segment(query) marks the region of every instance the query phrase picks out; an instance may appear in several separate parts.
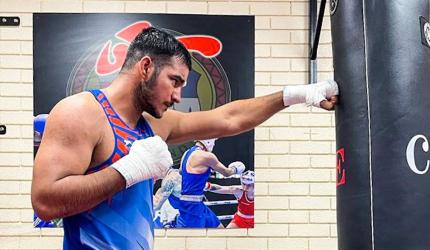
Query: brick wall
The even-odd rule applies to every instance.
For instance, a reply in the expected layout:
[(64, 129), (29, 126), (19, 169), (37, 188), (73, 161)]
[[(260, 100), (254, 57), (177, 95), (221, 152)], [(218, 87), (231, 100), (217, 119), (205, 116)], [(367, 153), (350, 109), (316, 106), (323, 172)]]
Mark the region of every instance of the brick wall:
[[(308, 0), (273, 0), (225, 1), (221, 0), (207, 1), (145, 1), (25, 0), (0, 0), (0, 15), (15, 15), (21, 18), (21, 27), (0, 27), (0, 124), (8, 124), (8, 134), (0, 136), (0, 249), (62, 249), (62, 230), (52, 229), (39, 230), (32, 227), (32, 212), (30, 200), (30, 191), (33, 159), (32, 144), (32, 12), (79, 12), (164, 13), (255, 15), (255, 75), (257, 96), (280, 90), (285, 84), (299, 84), (307, 82), (308, 28)], [(242, 230), (156, 230), (156, 249), (196, 249), (299, 250), (336, 250), (335, 179), (335, 138), (333, 113), (298, 105), (287, 109), (274, 116), (256, 129), (255, 165), (257, 174), (256, 195), (256, 229)], [(326, 15), (319, 49), (318, 74), (319, 79), (332, 78), (332, 66), (329, 19)]]

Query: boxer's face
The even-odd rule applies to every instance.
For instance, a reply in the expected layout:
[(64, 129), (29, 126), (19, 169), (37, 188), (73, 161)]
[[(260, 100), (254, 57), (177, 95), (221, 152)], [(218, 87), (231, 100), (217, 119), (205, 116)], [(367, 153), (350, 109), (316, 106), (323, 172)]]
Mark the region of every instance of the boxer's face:
[(254, 188), (254, 184), (249, 184), (247, 185), (242, 185), (243, 190), (249, 192), (253, 192)]
[(155, 64), (150, 78), (146, 81), (143, 80), (136, 90), (137, 96), (137, 106), (157, 118), (161, 118), (164, 112), (175, 103), (179, 103), (181, 100), (181, 92), (189, 73), (188, 67), (182, 62), (176, 58), (172, 58), (171, 62), (162, 66), (158, 69), (155, 69)]

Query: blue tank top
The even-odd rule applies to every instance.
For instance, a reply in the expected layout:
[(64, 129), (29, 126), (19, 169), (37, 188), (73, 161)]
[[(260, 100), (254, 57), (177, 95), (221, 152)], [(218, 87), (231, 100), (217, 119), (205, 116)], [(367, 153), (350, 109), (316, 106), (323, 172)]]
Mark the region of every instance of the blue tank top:
[[(200, 150), (198, 146), (194, 146), (186, 151), (182, 159), (181, 163), (182, 187), (181, 195), (203, 195), (205, 185), (211, 172), (210, 166), (207, 171), (201, 174), (187, 173), (186, 166), (188, 161), (191, 154), (197, 150)], [(168, 199), (171, 205), (176, 209), (180, 210), (180, 217), (186, 214), (190, 214), (198, 216), (204, 216), (205, 212), (207, 208), (202, 201), (197, 202), (195, 201), (180, 200), (179, 198), (171, 194)]]
[(182, 176), (182, 189), (181, 194), (184, 195), (203, 195), (205, 185), (210, 175), (211, 171), (211, 169), (209, 165), (208, 168), (206, 172), (200, 174), (188, 173), (186, 168), (189, 158), (193, 152), (194, 152), (201, 149), (197, 146), (194, 146), (188, 150), (185, 154), (181, 162)]
[[(104, 201), (92, 209), (73, 216), (67, 217), (63, 219), (64, 227), (64, 234), (63, 249), (143, 249), (148, 250), (153, 249), (154, 228), (153, 227), (153, 207), (152, 203), (153, 185), (153, 179), (143, 181), (119, 192), (109, 199)], [(90, 91), (101, 105), (108, 119), (114, 135), (115, 141), (114, 149), (110, 157), (103, 163), (89, 169), (86, 174), (92, 173), (107, 167), (124, 156), (128, 154), (131, 144), (136, 140), (147, 138), (154, 135), (148, 123), (141, 117), (135, 129), (130, 128), (125, 124), (114, 110), (106, 97), (99, 89)]]

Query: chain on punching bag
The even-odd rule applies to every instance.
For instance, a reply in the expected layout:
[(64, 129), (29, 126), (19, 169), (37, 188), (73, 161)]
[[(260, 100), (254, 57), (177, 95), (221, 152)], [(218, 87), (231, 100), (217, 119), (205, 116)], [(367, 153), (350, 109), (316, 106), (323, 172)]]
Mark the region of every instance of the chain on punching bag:
[(336, 111), (337, 167), (337, 205), (338, 241), (340, 250), (397, 249), (426, 250), (430, 249), (430, 102), (430, 49), (429, 0), (424, 0), (330, 0), (334, 67), (334, 76), (339, 85), (340, 94), (339, 103)]

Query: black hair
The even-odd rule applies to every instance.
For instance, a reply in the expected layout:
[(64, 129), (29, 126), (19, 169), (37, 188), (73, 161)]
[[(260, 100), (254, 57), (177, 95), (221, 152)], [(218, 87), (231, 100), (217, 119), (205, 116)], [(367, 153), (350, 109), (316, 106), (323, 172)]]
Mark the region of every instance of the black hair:
[(164, 65), (170, 62), (171, 58), (175, 57), (181, 61), (191, 70), (191, 58), (190, 54), (183, 44), (177, 40), (174, 36), (164, 31), (154, 27), (150, 27), (142, 30), (135, 38), (130, 45), (128, 49), (126, 58), (121, 70), (121, 72), (131, 69), (138, 61), (145, 56), (150, 56), (158, 70)]

